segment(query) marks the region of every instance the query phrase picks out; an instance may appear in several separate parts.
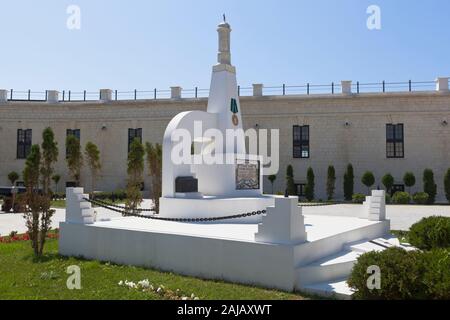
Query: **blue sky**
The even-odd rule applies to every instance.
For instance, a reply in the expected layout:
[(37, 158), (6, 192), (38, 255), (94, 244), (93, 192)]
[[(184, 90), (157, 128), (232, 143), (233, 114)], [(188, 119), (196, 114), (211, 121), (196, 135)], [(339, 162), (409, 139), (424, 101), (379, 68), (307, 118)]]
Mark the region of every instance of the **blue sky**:
[[(285, 84), (296, 85), (308, 82), (320, 84), (343, 80), (358, 80), (363, 82), (382, 81), (432, 80), (439, 76), (450, 76), (450, 30), (448, 23), (450, 12), (450, 0), (413, 1), (407, 0), (276, 0), (259, 1), (253, 0), (193, 0), (189, 1), (171, 0), (158, 1), (116, 0), (2, 0), (0, 15), (1, 42), (0, 47), (0, 88), (22, 90), (29, 89), (90, 90), (95, 91), (100, 88), (150, 90), (154, 88), (165, 89), (175, 85), (190, 88), (197, 86), (204, 88), (209, 87), (211, 67), (216, 61), (217, 45), (216, 27), (225, 12), (232, 27), (232, 60), (238, 71), (238, 82), (245, 87), (255, 83), (263, 83), (268, 86)], [(382, 30), (371, 31), (366, 28), (367, 7), (374, 4), (381, 8)], [(66, 28), (67, 7), (73, 4), (81, 8), (81, 30), (70, 30)]]

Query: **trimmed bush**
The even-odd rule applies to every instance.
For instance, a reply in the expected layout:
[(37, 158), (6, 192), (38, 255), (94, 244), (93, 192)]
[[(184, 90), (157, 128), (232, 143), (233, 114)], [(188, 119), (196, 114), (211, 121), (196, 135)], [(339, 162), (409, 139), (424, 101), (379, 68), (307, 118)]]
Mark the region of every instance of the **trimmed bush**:
[[(351, 273), (348, 283), (351, 288), (355, 291), (354, 298), (371, 300), (376, 299), (380, 300), (417, 299), (450, 299), (450, 251), (443, 249), (437, 249), (430, 251), (408, 251), (398, 248), (390, 248), (380, 252), (373, 252), (366, 253), (360, 256)], [(371, 275), (366, 272), (370, 266), (378, 266), (380, 269), (380, 280), (381, 289), (369, 289), (368, 286), (371, 282), (369, 278)]]
[[(381, 300), (418, 299), (425, 298), (426, 287), (421, 278), (424, 273), (424, 268), (419, 250), (409, 252), (399, 248), (390, 248), (380, 252), (371, 251), (360, 256), (357, 261), (348, 280), (348, 284), (355, 292), (353, 296), (356, 299)], [(367, 271), (370, 266), (378, 266), (381, 271), (380, 275), (381, 279), (381, 289), (369, 289), (367, 284), (370, 276)]]
[(403, 178), (403, 181), (406, 187), (408, 187), (409, 192), (411, 192), (411, 187), (413, 187), (415, 185), (416, 181), (415, 175), (411, 172), (406, 172)]
[(361, 181), (368, 189), (368, 195), (370, 192), (370, 187), (374, 185), (375, 181), (375, 178), (372, 172), (368, 171), (366, 171), (363, 175), (361, 179)]
[(327, 180), (326, 184), (327, 198), (328, 200), (332, 200), (334, 195), (335, 188), (335, 184), (336, 178), (335, 170), (334, 166), (329, 166), (327, 172)]
[(352, 202), (355, 203), (363, 203), (365, 200), (366, 196), (364, 194), (356, 193), (357, 194), (353, 194), (352, 198)]
[(392, 197), (387, 193), (386, 192), (385, 198), (385, 202), (386, 204), (390, 204), (392, 201)]
[(312, 201), (314, 198), (315, 179), (314, 173), (312, 168), (310, 166), (307, 171), (307, 183), (305, 189), (305, 196), (308, 201)]
[(346, 171), (344, 175), (344, 183), (343, 181), (344, 187), (344, 197), (346, 201), (351, 201), (352, 199), (354, 188), (354, 175), (353, 168), (351, 164), (349, 164)]
[(429, 196), (427, 193), (423, 192), (417, 192), (419, 193), (415, 193), (412, 198), (413, 198), (414, 203), (423, 205), (426, 204), (427, 204)]
[(434, 250), (422, 253), (422, 257), (425, 272), (422, 280), (427, 288), (427, 299), (433, 299), (450, 300), (450, 251), (443, 249), (436, 249)]
[(450, 217), (433, 216), (424, 218), (418, 222), (411, 226), (410, 231), (408, 235), (409, 240), (412, 245), (420, 249), (428, 250), (436, 248), (450, 248)]
[(449, 168), (446, 173), (444, 177), (444, 189), (446, 198), (450, 203), (450, 168)]
[(297, 195), (297, 192), (296, 187), (294, 181), (294, 176), (293, 169), (292, 165), (288, 165), (286, 171), (286, 186), (288, 194), (293, 196)]
[(384, 186), (386, 190), (386, 195), (389, 192), (394, 184), (394, 177), (389, 173), (382, 177), (382, 183)]
[(409, 204), (411, 200), (409, 193), (405, 192), (397, 192), (393, 195), (392, 200), (392, 202), (396, 204)]
[(428, 204), (432, 204), (435, 202), (435, 198), (437, 193), (437, 185), (435, 184), (433, 171), (430, 169), (425, 169), (423, 175), (423, 191), (429, 195)]

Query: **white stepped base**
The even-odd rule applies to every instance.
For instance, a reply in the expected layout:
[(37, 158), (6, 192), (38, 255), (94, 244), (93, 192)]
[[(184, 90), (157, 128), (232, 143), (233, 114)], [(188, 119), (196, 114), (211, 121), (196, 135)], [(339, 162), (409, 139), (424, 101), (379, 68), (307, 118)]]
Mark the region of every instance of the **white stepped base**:
[(324, 282), (339, 278), (347, 277), (350, 273), (358, 257), (362, 253), (351, 251), (342, 251), (338, 253), (315, 262), (303, 267), (301, 267), (296, 270), (297, 278), (297, 283), (299, 283), (302, 288), (309, 284)]
[(346, 279), (344, 278), (329, 282), (325, 282), (308, 285), (302, 288), (302, 292), (309, 293), (325, 297), (333, 297), (338, 299), (347, 300), (351, 299), (353, 293), (347, 284)]

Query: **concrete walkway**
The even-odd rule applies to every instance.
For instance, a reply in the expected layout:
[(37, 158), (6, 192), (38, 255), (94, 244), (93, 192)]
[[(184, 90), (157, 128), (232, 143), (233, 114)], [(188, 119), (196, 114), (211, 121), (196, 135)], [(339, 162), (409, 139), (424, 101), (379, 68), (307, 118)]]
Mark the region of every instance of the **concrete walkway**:
[[(408, 230), (412, 224), (421, 220), (422, 218), (435, 215), (450, 217), (450, 205), (431, 206), (409, 205), (386, 205), (386, 215), (387, 219), (391, 220), (391, 230)], [(358, 207), (361, 205), (345, 204), (341, 204), (337, 205), (312, 207), (303, 207), (303, 214), (314, 215), (345, 216), (356, 217), (358, 213)]]
[[(408, 230), (411, 225), (425, 217), (437, 215), (450, 217), (450, 206), (429, 206), (407, 205), (387, 205), (387, 218), (391, 220), (391, 230)], [(357, 217), (358, 211), (360, 205), (346, 204), (340, 204), (338, 205), (312, 207), (304, 207), (303, 213), (307, 215), (320, 215)], [(25, 221), (22, 214), (5, 214), (0, 212), (0, 236), (6, 236), (12, 231), (17, 231), (20, 233), (26, 233)], [(119, 217), (121, 214), (100, 208), (96, 208), (98, 220)], [(56, 212), (52, 219), (52, 228), (58, 228), (59, 222), (64, 221), (65, 215), (65, 209), (55, 209)], [(150, 207), (150, 203), (148, 199), (143, 203), (143, 207)]]

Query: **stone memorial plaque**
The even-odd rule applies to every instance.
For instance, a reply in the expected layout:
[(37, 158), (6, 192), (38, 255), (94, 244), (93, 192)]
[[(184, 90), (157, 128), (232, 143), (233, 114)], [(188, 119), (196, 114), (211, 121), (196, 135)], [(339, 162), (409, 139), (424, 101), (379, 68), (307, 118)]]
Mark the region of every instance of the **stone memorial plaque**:
[(244, 161), (239, 161), (236, 165), (236, 190), (254, 190), (260, 188), (260, 161), (255, 161), (248, 160)]

